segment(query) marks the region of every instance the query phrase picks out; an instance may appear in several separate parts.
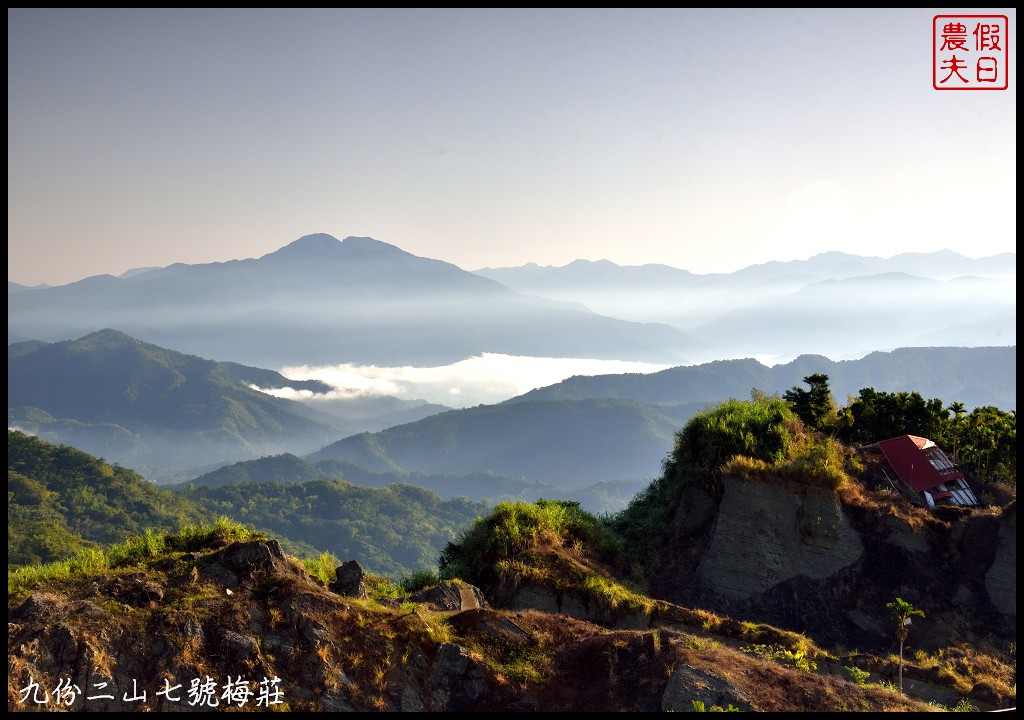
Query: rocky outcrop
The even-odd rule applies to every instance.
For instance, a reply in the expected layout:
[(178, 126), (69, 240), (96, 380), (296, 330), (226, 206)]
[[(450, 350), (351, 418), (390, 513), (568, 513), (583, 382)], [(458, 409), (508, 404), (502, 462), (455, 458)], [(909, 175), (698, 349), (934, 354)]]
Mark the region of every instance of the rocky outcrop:
[(510, 609), (517, 610), (533, 609), (545, 612), (566, 615), (578, 619), (598, 623), (609, 628), (639, 630), (650, 628), (651, 619), (649, 613), (641, 609), (613, 605), (602, 599), (577, 590), (560, 591), (546, 586), (532, 583), (525, 583), (501, 594), (506, 598), (502, 605)]
[(354, 597), (365, 597), (367, 593), (364, 581), (364, 571), (357, 561), (351, 560), (344, 563), (335, 570), (336, 580), (329, 587), (340, 595)]
[[(652, 596), (672, 602), (814, 635), (817, 640), (881, 652), (891, 652), (892, 637), (886, 605), (899, 595), (927, 613), (914, 634), (915, 647), (932, 652), (962, 642), (965, 636), (992, 634), (1008, 642), (1015, 638), (1016, 569), (1015, 505), (973, 509), (948, 507), (931, 510), (914, 506), (898, 495), (875, 490), (854, 480), (837, 492), (794, 484), (780, 478), (764, 481), (727, 476), (715, 483), (690, 483), (664, 529), (651, 543), (657, 549), (647, 567)], [(718, 503), (708, 502), (690, 490), (699, 486)]]
[(437, 611), (463, 611), (486, 607), (486, 602), (482, 592), (474, 586), (460, 581), (445, 580), (435, 585), (410, 594), (410, 601), (427, 605), (431, 609)]
[[(436, 711), (479, 709), (500, 701), (493, 675), (480, 656), (455, 643), (434, 639), (435, 630), (419, 613), (403, 614), (354, 598), (363, 587), (361, 567), (347, 562), (338, 573), (343, 596), (328, 591), (307, 575), (300, 564), (286, 557), (276, 540), (231, 543), (210, 553), (195, 552), (158, 559), (148, 571), (112, 571), (98, 580), (66, 583), (68, 592), (35, 592), (9, 609), (9, 710), (182, 711), (291, 709), (317, 711), (385, 710)], [(464, 588), (473, 606), (483, 602), (478, 590), (449, 583), (454, 600), (461, 603)]]

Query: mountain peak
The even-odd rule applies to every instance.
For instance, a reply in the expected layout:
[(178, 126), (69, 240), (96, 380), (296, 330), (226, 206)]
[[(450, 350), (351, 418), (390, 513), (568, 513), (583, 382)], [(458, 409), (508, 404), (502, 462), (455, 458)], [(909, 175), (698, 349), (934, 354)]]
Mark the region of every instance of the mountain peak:
[(90, 347), (108, 345), (116, 345), (137, 344), (141, 343), (137, 339), (121, 331), (110, 328), (104, 328), (79, 338), (72, 342), (86, 347)]
[(349, 236), (342, 240), (325, 233), (316, 233), (301, 237), (276, 251), (263, 257), (268, 258), (319, 261), (327, 257), (335, 257), (343, 252), (347, 256), (364, 256), (368, 255), (403, 256), (409, 254), (396, 246), (368, 237)]
[(315, 255), (337, 249), (342, 244), (337, 238), (325, 233), (318, 233), (303, 236), (274, 252), (269, 255), (282, 256), (300, 256)]

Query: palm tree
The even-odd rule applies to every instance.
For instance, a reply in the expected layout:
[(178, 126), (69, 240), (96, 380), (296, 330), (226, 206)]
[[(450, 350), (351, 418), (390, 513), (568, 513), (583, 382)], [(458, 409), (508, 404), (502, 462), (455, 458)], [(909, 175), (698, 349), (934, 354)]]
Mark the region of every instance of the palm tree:
[(900, 643), (899, 658), (899, 684), (900, 692), (903, 693), (903, 682), (904, 644), (909, 632), (912, 616), (925, 617), (923, 610), (914, 608), (911, 603), (905, 601), (897, 596), (896, 601), (888, 603), (886, 607), (890, 609), (893, 617), (897, 622), (896, 633)]
[(959, 401), (951, 403), (948, 409), (953, 413), (953, 428), (952, 432), (953, 440), (953, 452), (954, 462), (959, 463), (957, 451), (961, 425), (961, 419), (966, 411), (964, 403)]

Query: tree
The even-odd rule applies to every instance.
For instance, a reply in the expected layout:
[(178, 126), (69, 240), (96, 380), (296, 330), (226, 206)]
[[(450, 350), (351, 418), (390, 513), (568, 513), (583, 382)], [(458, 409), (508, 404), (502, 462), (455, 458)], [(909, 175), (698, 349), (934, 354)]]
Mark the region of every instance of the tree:
[(959, 463), (958, 449), (962, 424), (961, 420), (966, 411), (965, 406), (963, 402), (956, 401), (951, 403), (947, 410), (952, 413), (953, 417), (951, 423), (952, 426), (950, 434), (953, 441), (953, 454), (954, 462)]
[(944, 408), (941, 398), (926, 400), (917, 392), (902, 391), (894, 393), (877, 391), (872, 388), (863, 388), (849, 406), (853, 421), (848, 440), (871, 442), (906, 434), (911, 434), (940, 440), (947, 423), (949, 411)]
[(886, 607), (890, 609), (893, 617), (897, 624), (896, 633), (900, 643), (899, 656), (899, 684), (900, 692), (903, 693), (903, 682), (904, 644), (909, 632), (912, 616), (925, 617), (924, 612), (916, 608), (910, 603), (898, 597), (892, 602), (888, 603)]
[(828, 383), (829, 378), (827, 374), (816, 373), (803, 378), (804, 382), (808, 384), (809, 391), (796, 386), (785, 392), (783, 397), (791, 406), (800, 419), (810, 428), (821, 430), (834, 418), (836, 408)]

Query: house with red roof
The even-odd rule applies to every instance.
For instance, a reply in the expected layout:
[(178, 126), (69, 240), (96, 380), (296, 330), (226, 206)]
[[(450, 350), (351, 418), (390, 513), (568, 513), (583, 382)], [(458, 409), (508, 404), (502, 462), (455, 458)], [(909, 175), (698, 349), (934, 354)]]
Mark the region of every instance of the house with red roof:
[(895, 476), (889, 478), (891, 482), (929, 507), (943, 504), (965, 506), (977, 506), (979, 502), (970, 487), (963, 472), (957, 469), (942, 449), (929, 439), (911, 435), (903, 435), (862, 447), (861, 450), (879, 452), (884, 456)]

